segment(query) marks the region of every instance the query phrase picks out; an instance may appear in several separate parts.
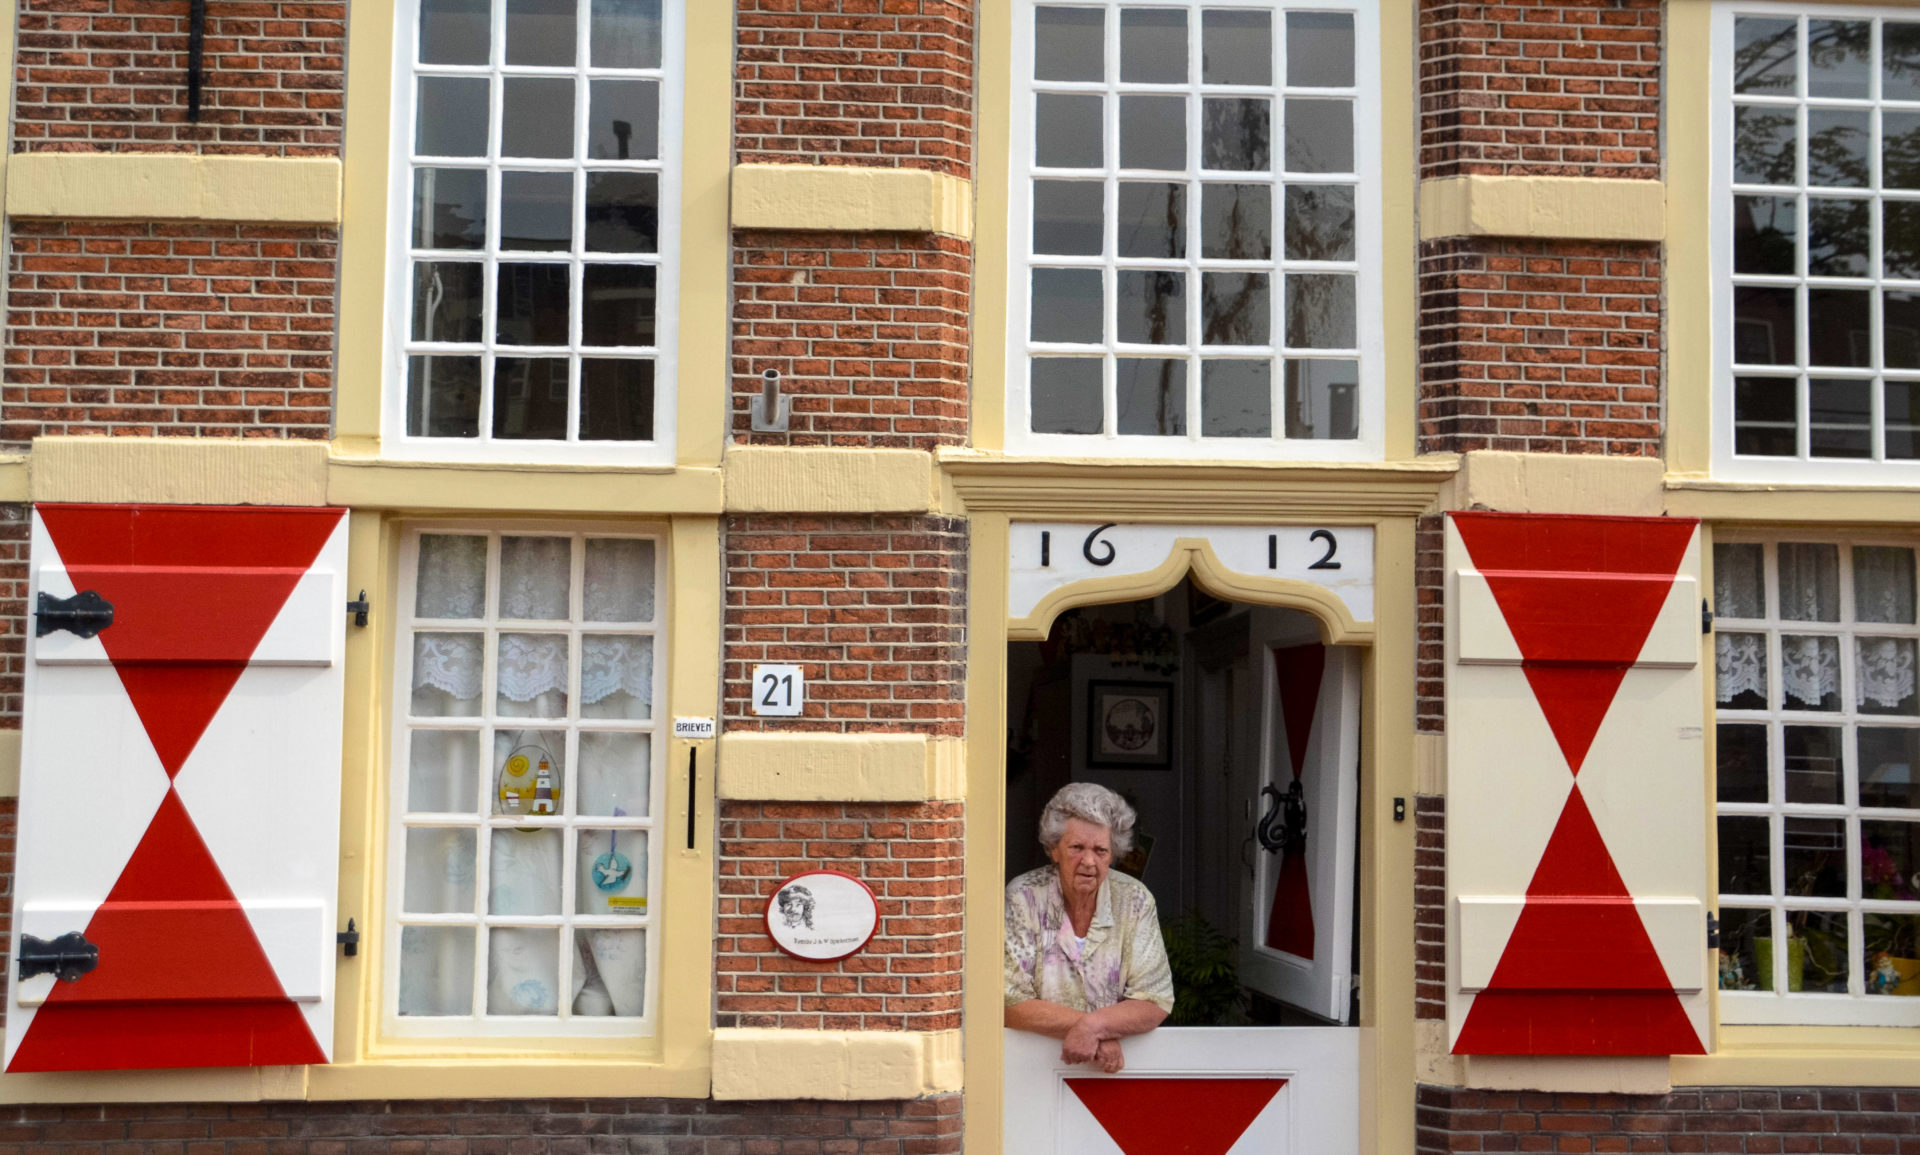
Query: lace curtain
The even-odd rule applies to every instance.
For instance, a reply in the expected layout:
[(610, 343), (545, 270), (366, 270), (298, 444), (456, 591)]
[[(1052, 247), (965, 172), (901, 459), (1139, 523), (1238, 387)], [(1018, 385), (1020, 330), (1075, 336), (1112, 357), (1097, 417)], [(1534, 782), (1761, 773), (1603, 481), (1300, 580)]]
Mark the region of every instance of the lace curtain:
[(1719, 618), (1760, 619), (1765, 617), (1764, 576), (1764, 548), (1758, 544), (1741, 543), (1716, 546), (1714, 552), (1714, 611)]
[(1716, 667), (1716, 691), (1718, 702), (1723, 705), (1733, 702), (1743, 694), (1753, 692), (1765, 700), (1767, 688), (1767, 669), (1765, 639), (1763, 635), (1722, 633), (1715, 637)]
[[(626, 635), (586, 635), (582, 641), (581, 696), (586, 705), (596, 704), (622, 691), (641, 704), (652, 698), (653, 644), (651, 637)], [(501, 699), (524, 704), (550, 693), (564, 694), (568, 687), (568, 638), (564, 635), (505, 633), (498, 638), (497, 689)], [(420, 633), (415, 636), (413, 685), (416, 689), (432, 687), (460, 701), (478, 701), (485, 677), (481, 634)]]
[(1856, 619), (1864, 622), (1911, 623), (1915, 622), (1915, 579), (1913, 550), (1899, 547), (1861, 546), (1853, 549), (1853, 563)]
[(1856, 696), (1858, 707), (1882, 710), (1897, 710), (1914, 695), (1916, 687), (1915, 675), (1916, 649), (1914, 640), (1889, 638), (1861, 638), (1856, 640), (1857, 656)]

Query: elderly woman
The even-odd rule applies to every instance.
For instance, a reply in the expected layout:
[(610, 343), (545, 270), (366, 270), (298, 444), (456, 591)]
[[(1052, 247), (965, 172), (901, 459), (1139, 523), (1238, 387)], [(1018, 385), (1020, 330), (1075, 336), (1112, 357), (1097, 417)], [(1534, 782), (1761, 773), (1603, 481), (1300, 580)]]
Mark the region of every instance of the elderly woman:
[(1063, 1039), (1062, 1060), (1071, 1064), (1095, 1062), (1109, 1074), (1125, 1065), (1119, 1040), (1157, 1028), (1174, 1006), (1172, 980), (1152, 895), (1142, 883), (1126, 875), (1109, 873), (1113, 858), (1128, 851), (1135, 822), (1134, 810), (1115, 792), (1090, 782), (1064, 786), (1045, 806), (1039, 825), (1040, 841), (1054, 864), (1018, 876), (1006, 891), (1005, 1026)]

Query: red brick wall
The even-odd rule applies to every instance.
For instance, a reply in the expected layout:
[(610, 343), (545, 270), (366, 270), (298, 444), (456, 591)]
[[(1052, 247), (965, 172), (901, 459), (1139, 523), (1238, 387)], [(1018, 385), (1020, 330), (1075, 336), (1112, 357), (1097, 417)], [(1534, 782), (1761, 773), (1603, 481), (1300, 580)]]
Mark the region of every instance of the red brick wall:
[(0, 392), (0, 442), (19, 444), (44, 433), (325, 439), (329, 434), (338, 235), (332, 226), (13, 219), (9, 261), (5, 365)]
[(1418, 1088), (1417, 1155), (1450, 1155), (1457, 1152), (1557, 1151), (1562, 1152), (1781, 1152), (1910, 1153), (1920, 1147), (1920, 1090), (1827, 1088), (1687, 1088), (1662, 1096), (1482, 1091), (1425, 1086)]
[(19, 5), (13, 151), (149, 151), (316, 156), (338, 155), (343, 141), (342, 89), (347, 3), (332, 0), (256, 0), (208, 4), (204, 46), (202, 115), (197, 124), (187, 122), (188, 0), (22, 0)]
[[(937, 516), (737, 516), (727, 522), (723, 712), (727, 728), (833, 731), (906, 731), (958, 736), (964, 729), (966, 531), (962, 521)], [(750, 713), (750, 666), (757, 662), (802, 664), (808, 682), (804, 717), (759, 719)]]
[[(968, 431), (967, 409), (971, 247), (960, 239), (925, 233), (748, 232), (736, 233), (734, 259), (732, 430), (739, 443), (932, 449), (966, 442)], [(780, 392), (794, 398), (788, 434), (752, 432), (749, 407), (768, 368), (781, 373)]]
[(1445, 924), (1445, 797), (1433, 795), (1417, 795), (1414, 799), (1416, 846), (1414, 880), (1416, 968), (1416, 1019), (1445, 1019), (1446, 1011)]
[(681, 1155), (754, 1155), (803, 1152), (809, 1155), (919, 1155), (960, 1151), (962, 1113), (960, 1095), (901, 1102), (844, 1103), (809, 1101), (722, 1103), (682, 1099), (545, 1099), (8, 1106), (0, 1109), (0, 1147), (7, 1151), (58, 1151), (71, 1155), (103, 1155), (132, 1151), (169, 1155), (185, 1151), (245, 1155), (270, 1151), (277, 1155), (400, 1155), (435, 1153), (555, 1155), (611, 1151)]
[(1457, 238), (1424, 243), (1420, 259), (1419, 441), (1422, 452), (1486, 449), (1525, 452), (1658, 456), (1661, 450), (1661, 255), (1657, 243)]
[[(0, 968), (11, 968), (11, 959), (9, 953), (13, 897), (12, 888), (17, 831), (18, 798), (0, 798)], [(5, 1026), (6, 1008), (0, 1004), (0, 1028)]]
[(1420, 7), (1421, 176), (1491, 173), (1658, 179), (1662, 3), (1657, 0), (1521, 0), (1495, 5), (1449, 0), (1422, 0)]
[[(838, 1030), (946, 1030), (960, 1026), (964, 829), (962, 804), (787, 803), (730, 801), (722, 803), (719, 838), (719, 922), (716, 946), (718, 1026)], [(863, 952), (833, 963), (805, 962), (778, 952), (764, 931), (763, 911), (780, 882), (795, 873), (825, 868), (856, 875), (876, 893), (881, 921), (875, 936)]]
[(1444, 730), (1445, 685), (1444, 614), (1444, 518), (1441, 514), (1417, 518), (1415, 571), (1416, 581), (1416, 730), (1437, 733)]
[(737, 158), (744, 163), (877, 163), (968, 175), (971, 166), (973, 45), (973, 4), (957, 0), (739, 0), (736, 6), (735, 118)]
[[(0, 504), (0, 729), (19, 729), (23, 703), (23, 685), (28, 618), (26, 602), (29, 578), (28, 568), (30, 537), (29, 507), (24, 504)], [(12, 853), (9, 841), (6, 854)], [(0, 873), (11, 873), (1, 867)]]

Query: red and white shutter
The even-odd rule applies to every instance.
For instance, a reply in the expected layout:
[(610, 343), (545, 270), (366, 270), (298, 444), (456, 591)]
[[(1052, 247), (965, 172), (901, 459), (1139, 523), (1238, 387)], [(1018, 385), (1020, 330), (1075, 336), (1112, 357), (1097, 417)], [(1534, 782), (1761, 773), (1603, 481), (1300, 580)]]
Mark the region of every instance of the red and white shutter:
[(1453, 1052), (1465, 1054), (1666, 1055), (1704, 1053), (1708, 1034), (1704, 745), (1699, 531), (1693, 520), (1455, 513), (1447, 528), (1447, 835), (1449, 919), (1449, 1024)]
[(49, 941), (77, 930), (98, 950), (98, 967), (71, 982), (10, 973), (5, 1069), (27, 1071), (311, 1064), (330, 1059), (338, 850), (346, 545), (346, 513), (336, 509), (41, 505), (33, 512), (30, 604), (92, 590), (112, 605), (112, 622), (93, 639), (58, 630), (29, 637), (12, 957), (19, 960), (22, 935)]
[(1265, 667), (1260, 778), (1255, 813), (1270, 818), (1269, 829), (1277, 836), (1284, 823), (1284, 798), (1297, 780), (1306, 812), (1305, 839), (1276, 852), (1256, 849), (1251, 900), (1242, 915), (1241, 980), (1266, 995), (1334, 1022), (1345, 1022), (1351, 1002), (1351, 956), (1359, 749), (1359, 661), (1354, 649), (1304, 641), (1265, 627), (1289, 620), (1267, 612), (1254, 614), (1254, 660)]

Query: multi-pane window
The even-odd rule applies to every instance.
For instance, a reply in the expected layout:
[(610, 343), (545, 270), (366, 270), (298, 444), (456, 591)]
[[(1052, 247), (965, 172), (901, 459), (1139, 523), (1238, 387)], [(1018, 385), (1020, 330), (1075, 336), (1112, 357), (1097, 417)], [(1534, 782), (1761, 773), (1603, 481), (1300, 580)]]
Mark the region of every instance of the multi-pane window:
[(664, 396), (672, 389), (678, 130), (678, 16), (674, 0), (418, 0), (402, 7), (403, 116), (396, 118), (395, 226), (405, 237), (396, 248), (391, 327), (396, 353), (390, 373), (389, 432), (400, 440), (430, 438), (433, 453), (598, 455), (632, 455), (661, 441)]
[(1722, 932), (1719, 979), (1723, 1020), (1738, 1022), (1920, 1023), (1920, 996), (1920, 694), (1916, 694), (1916, 550), (1908, 542), (1724, 539), (1714, 549), (1718, 868)]
[(392, 917), (389, 1011), (401, 1031), (416, 1033), (645, 1033), (657, 998), (648, 980), (656, 915), (658, 778), (659, 547), (654, 538), (595, 533), (481, 532), (451, 528), (417, 533), (406, 549), (396, 697), (389, 902)]
[(1817, 461), (1837, 470), (1840, 462), (1920, 461), (1920, 18), (1823, 9), (1807, 11), (1730, 11), (1721, 13), (1726, 100), (1719, 167), (1728, 201), (1721, 339), (1725, 344), (1721, 421), (1730, 421), (1733, 458)]
[(1023, 7), (1017, 61), (1026, 100), (1017, 110), (1008, 442), (1016, 447), (1075, 452), (1102, 450), (1244, 456), (1300, 455), (1356, 457), (1374, 434), (1368, 403), (1377, 320), (1372, 301), (1374, 131), (1370, 77), (1371, 15), (1334, 4), (1307, 9), (1221, 0), (1215, 3), (1040, 3)]

